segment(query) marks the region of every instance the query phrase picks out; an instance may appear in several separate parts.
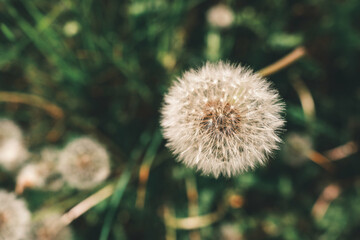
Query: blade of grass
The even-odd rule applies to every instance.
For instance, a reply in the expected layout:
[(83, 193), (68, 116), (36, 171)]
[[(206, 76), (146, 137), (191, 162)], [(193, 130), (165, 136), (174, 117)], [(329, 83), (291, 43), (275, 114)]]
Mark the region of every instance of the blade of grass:
[[(143, 152), (143, 150), (153, 139), (156, 134), (152, 137), (148, 137), (148, 131), (145, 131), (140, 138), (140, 146), (133, 150), (127, 166), (123, 172), (115, 187), (114, 193), (110, 200), (107, 213), (104, 220), (104, 224), (100, 236), (100, 240), (105, 240), (109, 239), (109, 236), (114, 219), (116, 214), (116, 210), (118, 207), (123, 196), (125, 190), (131, 178), (132, 173), (134, 170), (135, 165), (137, 161)], [(148, 149), (148, 150), (145, 154), (146, 157), (147, 153), (152, 146), (151, 143)]]
[(2, 23), (0, 27), (1, 30), (6, 37), (9, 41), (14, 41), (15, 39), (15, 37), (12, 31), (3, 23)]
[(0, 68), (12, 61), (18, 58), (18, 57), (26, 46), (28, 46), (29, 42), (31, 42), (27, 39), (22, 40), (15, 43), (17, 44), (9, 48), (11, 49), (4, 48), (6, 47), (0, 49), (1, 54), (0, 55)]
[(139, 208), (143, 208), (145, 203), (146, 193), (146, 187), (151, 167), (161, 143), (162, 139), (162, 136), (159, 129), (154, 133), (153, 139), (144, 157), (144, 160), (140, 167), (139, 174), (139, 184), (137, 193), (137, 197), (135, 205)]
[(14, 7), (7, 3), (7, 9), (9, 14), (15, 19), (17, 19), (17, 22), (20, 28), (29, 38), (35, 45), (38, 49), (48, 60), (54, 64), (60, 69), (61, 69), (64, 74), (75, 81), (83, 81), (84, 77), (84, 73), (80, 71), (75, 67), (72, 66), (62, 59), (61, 59), (57, 53), (54, 49), (57, 49), (57, 46), (52, 46), (51, 41), (47, 41), (44, 36), (40, 36), (37, 30), (22, 17), (21, 16)]
[(122, 174), (117, 184), (113, 195), (110, 200), (109, 206), (108, 207), (108, 211), (104, 220), (104, 224), (101, 232), (100, 239), (101, 240), (107, 240), (110, 233), (111, 228), (116, 212), (116, 210), (120, 202), (126, 188), (130, 180), (131, 176), (131, 175), (135, 161), (129, 161), (133, 164), (129, 164)]

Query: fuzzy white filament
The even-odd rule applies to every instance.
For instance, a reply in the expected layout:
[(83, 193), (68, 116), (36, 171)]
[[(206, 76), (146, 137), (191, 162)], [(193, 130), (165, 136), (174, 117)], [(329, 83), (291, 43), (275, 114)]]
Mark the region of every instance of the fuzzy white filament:
[(167, 145), (178, 157), (179, 161), (202, 172), (203, 174), (217, 177), (221, 174), (229, 177), (253, 168), (258, 165), (266, 163), (267, 157), (277, 148), (277, 143), (281, 141), (277, 134), (284, 124), (284, 120), (281, 116), (283, 105), (276, 90), (272, 89), (269, 82), (251, 70), (240, 66), (231, 65), (223, 62), (213, 64), (208, 63), (199, 69), (187, 71), (173, 84), (165, 98), (163, 107), (161, 124), (163, 128), (164, 136), (168, 141)]
[(26, 239), (29, 233), (30, 227), (30, 213), (26, 206), (25, 202), (23, 200), (17, 199), (15, 194), (6, 192), (7, 191), (0, 190), (0, 240), (19, 240)]
[(85, 189), (94, 187), (103, 181), (107, 178), (110, 172), (110, 166), (109, 157), (107, 152), (105, 148), (96, 141), (90, 138), (86, 137), (82, 137), (70, 142), (60, 154), (59, 161), (59, 169), (63, 176), (66, 181), (72, 186), (81, 189)]

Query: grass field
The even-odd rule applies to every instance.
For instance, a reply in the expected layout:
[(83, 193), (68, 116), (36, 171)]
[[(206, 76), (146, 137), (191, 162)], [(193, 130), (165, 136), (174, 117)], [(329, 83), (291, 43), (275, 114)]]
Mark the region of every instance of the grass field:
[[(34, 161), (42, 149), (49, 146), (62, 150), (71, 140), (87, 135), (102, 144), (108, 152), (111, 166), (109, 178), (91, 189), (79, 190), (67, 184), (55, 190), (28, 187), (19, 197), (25, 201), (32, 214), (32, 220), (41, 219), (44, 212), (56, 212), (60, 216), (79, 204), (66, 218), (75, 240), (88, 239), (196, 239), (250, 240), (271, 239), (301, 240), (312, 239), (330, 240), (358, 239), (360, 234), (360, 164), (357, 150), (360, 139), (360, 2), (356, 0), (307, 0), (221, 1), (230, 11), (230, 23), (224, 27), (211, 22), (209, 12), (219, 1), (194, 0), (174, 1), (170, 0), (82, 1), (71, 0), (49, 1), (40, 0), (26, 1), (0, 0), (0, 117), (13, 120), (22, 129), (26, 147), (30, 153), (28, 162)], [(205, 63), (223, 60), (259, 71), (300, 47), (307, 53), (294, 62), (266, 77), (278, 91), (286, 106), (283, 115), (287, 124), (280, 135), (283, 141), (265, 166), (230, 178), (206, 176), (176, 161), (177, 157), (166, 147), (159, 121), (164, 96), (175, 79), (188, 69), (200, 67)], [(13, 192), (18, 184), (16, 177), (23, 165), (14, 170), (0, 169), (0, 189)], [(2, 236), (2, 220), (0, 207), (0, 240)]]

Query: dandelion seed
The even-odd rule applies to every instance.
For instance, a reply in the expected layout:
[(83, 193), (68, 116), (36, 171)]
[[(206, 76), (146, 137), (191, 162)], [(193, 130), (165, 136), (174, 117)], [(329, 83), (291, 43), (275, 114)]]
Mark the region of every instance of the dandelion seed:
[(59, 163), (59, 169), (63, 176), (66, 181), (72, 186), (80, 189), (84, 189), (91, 188), (97, 185), (103, 181), (107, 178), (110, 172), (110, 166), (109, 157), (107, 152), (104, 147), (97, 142), (90, 138), (86, 137), (83, 137), (70, 142), (60, 154)]
[(57, 168), (59, 152), (57, 149), (51, 148), (44, 148), (41, 152), (38, 160), (28, 164), (23, 167), (20, 171), (17, 177), (17, 181), (16, 192), (20, 194), (24, 191), (25, 188), (31, 188), (47, 190), (55, 191), (60, 189), (63, 185), (64, 182), (60, 173)]
[(33, 222), (31, 231), (32, 233), (31, 240), (69, 240), (73, 239), (73, 235), (72, 230), (69, 226), (62, 227), (61, 230), (56, 224), (61, 217), (61, 215), (56, 213), (50, 213), (48, 212), (39, 219)]
[(6, 119), (0, 119), (0, 164), (5, 170), (12, 171), (19, 167), (28, 157), (28, 152), (24, 144), (23, 139), (23, 135), (21, 130), (13, 121)]
[(3, 190), (0, 190), (0, 239), (9, 240), (18, 240), (27, 239), (29, 231), (30, 225), (30, 213), (26, 206), (25, 202), (23, 200), (17, 199), (15, 194), (7, 192)]
[[(187, 71), (173, 84), (165, 98), (163, 107), (161, 111), (162, 115), (161, 123), (164, 136), (168, 141), (167, 146), (177, 155), (179, 160), (189, 167), (195, 168), (205, 174), (217, 177), (221, 174), (229, 177), (248, 170), (265, 163), (268, 157), (277, 148), (277, 143), (281, 141), (278, 135), (284, 124), (281, 114), (283, 107), (277, 91), (271, 88), (271, 84), (257, 74), (246, 68), (221, 62), (214, 64), (208, 63), (199, 69)], [(198, 99), (208, 99), (205, 103)], [(220, 79), (226, 79), (223, 81), (216, 81)], [(218, 83), (212, 84), (214, 80)], [(190, 89), (195, 89), (191, 93)]]
[(215, 27), (224, 28), (228, 27), (233, 23), (234, 19), (234, 15), (231, 9), (227, 6), (223, 4), (218, 4), (209, 9), (207, 13), (207, 19), (210, 24)]

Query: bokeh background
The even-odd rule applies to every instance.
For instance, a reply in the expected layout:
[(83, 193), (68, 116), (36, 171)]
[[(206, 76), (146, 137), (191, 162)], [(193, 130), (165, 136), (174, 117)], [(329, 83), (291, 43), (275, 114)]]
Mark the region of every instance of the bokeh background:
[[(324, 240), (347, 239), (360, 239), (360, 164), (357, 148), (360, 138), (360, 0), (315, 0), (287, 1), (283, 0), (221, 1), (120, 0), (84, 1), (69, 0), (51, 1), (39, 0), (27, 1), (1, 0), (0, 5), (0, 116), (14, 120), (23, 129), (29, 151), (36, 153), (45, 146), (63, 147), (68, 141), (79, 136), (91, 136), (106, 146), (111, 156), (112, 167), (109, 179), (102, 185), (91, 190), (81, 191), (65, 186), (56, 192), (28, 189), (22, 194), (34, 216), (41, 210), (49, 208), (64, 212), (109, 183), (119, 183), (113, 197), (98, 204), (71, 224), (75, 239), (99, 239), (102, 232), (108, 231), (107, 239), (224, 239), (233, 240), (284, 239), (291, 240), (320, 239)], [(173, 80), (185, 70), (202, 65), (206, 61), (227, 60), (249, 66), (256, 71), (276, 61), (300, 45), (305, 47), (307, 55), (290, 66), (268, 77), (280, 93), (286, 104), (286, 130), (282, 135), (284, 142), (266, 166), (230, 179), (203, 176), (177, 162), (165, 145), (159, 125), (160, 110), (163, 97)], [(217, 26), (209, 20), (209, 9), (221, 3), (229, 11), (231, 22), (227, 27)], [(0, 188), (13, 192), (16, 184), (15, 173), (0, 170)]]

